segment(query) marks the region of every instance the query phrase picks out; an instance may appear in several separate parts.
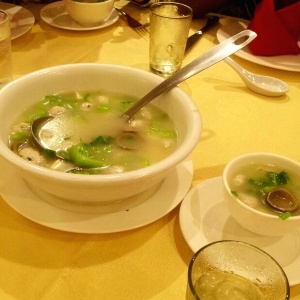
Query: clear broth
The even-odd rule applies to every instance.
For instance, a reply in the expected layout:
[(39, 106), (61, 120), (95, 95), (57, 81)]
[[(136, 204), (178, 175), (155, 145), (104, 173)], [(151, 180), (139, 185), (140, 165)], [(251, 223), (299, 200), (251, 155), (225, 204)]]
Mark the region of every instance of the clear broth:
[[(155, 105), (150, 104), (140, 110), (129, 123), (120, 118), (121, 114), (134, 104), (136, 99), (130, 96), (99, 91), (88, 91), (84, 92), (64, 93), (47, 96), (35, 105), (27, 109), (18, 119), (11, 128), (8, 139), (9, 144), (12, 150), (22, 157), (38, 165), (61, 171), (65, 171), (74, 168), (92, 169), (91, 174), (101, 174), (125, 172), (149, 166), (169, 156), (177, 147), (177, 133), (174, 123), (167, 114)], [(54, 157), (49, 157), (32, 142), (32, 136), (30, 130), (32, 122), (37, 119), (49, 115), (54, 116), (53, 120), (46, 123), (41, 132), (42, 140), (46, 143), (46, 148), (55, 151), (59, 149), (68, 153), (68, 158), (65, 162)], [(116, 144), (117, 137), (124, 129), (129, 132), (134, 132), (133, 136), (126, 137), (126, 143), (134, 142), (134, 149), (123, 149)], [(78, 165), (76, 160), (69, 159), (80, 154), (70, 150), (75, 145), (81, 145), (78, 151), (88, 151), (84, 165)]]

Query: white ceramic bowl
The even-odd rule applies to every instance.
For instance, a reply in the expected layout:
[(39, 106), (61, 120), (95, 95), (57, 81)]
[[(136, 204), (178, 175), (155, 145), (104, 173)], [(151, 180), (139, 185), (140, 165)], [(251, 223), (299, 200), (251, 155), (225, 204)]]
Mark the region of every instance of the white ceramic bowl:
[(114, 0), (107, 0), (103, 2), (80, 2), (72, 0), (63, 0), (65, 6), (67, 11), (71, 18), (80, 24), (84, 26), (91, 27), (96, 26), (102, 23), (111, 13), (113, 9)]
[(230, 186), (229, 185), (229, 179), (240, 170), (242, 166), (255, 162), (258, 163), (274, 165), (287, 172), (291, 172), (300, 178), (300, 164), (297, 162), (282, 156), (270, 153), (265, 153), (250, 153), (239, 156), (230, 161), (226, 166), (223, 173), (224, 196), (228, 204), (231, 215), (241, 226), (248, 230), (260, 235), (271, 236), (281, 236), (296, 230), (300, 230), (300, 216), (292, 216), (284, 220), (275, 215), (273, 215), (259, 211), (247, 205), (236, 197), (232, 195)]
[(17, 171), (32, 188), (40, 190), (54, 196), (74, 202), (88, 204), (113, 203), (141, 193), (156, 186), (179, 164), (187, 158), (199, 141), (201, 130), (201, 117), (192, 99), (180, 89), (176, 87), (168, 92), (156, 98), (153, 102), (163, 110), (167, 112), (173, 120), (178, 131), (179, 141), (177, 150), (163, 160), (148, 167), (120, 174), (102, 175), (89, 175), (69, 174), (52, 170), (35, 165), (19, 157), (10, 150), (7, 145), (7, 139), (9, 130), (16, 117), (29, 106), (37, 102), (47, 95), (65, 91), (104, 90), (125, 94), (140, 98), (157, 85), (164, 80), (160, 77), (145, 71), (123, 66), (104, 64), (73, 64), (69, 65), (63, 65), (42, 70), (24, 76), (7, 85), (0, 92), (0, 153), (10, 165), (10, 167)]

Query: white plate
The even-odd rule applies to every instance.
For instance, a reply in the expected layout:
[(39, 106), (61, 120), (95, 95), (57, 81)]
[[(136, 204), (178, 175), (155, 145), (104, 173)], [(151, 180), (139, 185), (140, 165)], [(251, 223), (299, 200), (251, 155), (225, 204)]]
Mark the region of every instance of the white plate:
[[(244, 48), (235, 53), (239, 57), (257, 64), (277, 69), (285, 70), (289, 71), (300, 72), (300, 55), (293, 55), (271, 56), (254, 56), (246, 45)], [(220, 28), (217, 33), (217, 38), (219, 42), (221, 42), (226, 39), (235, 34), (247, 28), (249, 22), (244, 20), (236, 21), (238, 20), (233, 20), (229, 23)], [(299, 43), (300, 47), (300, 41)]]
[(43, 20), (48, 24), (55, 27), (63, 29), (78, 31), (83, 31), (94, 30), (104, 28), (109, 26), (113, 24), (118, 20), (119, 16), (118, 12), (114, 9), (108, 18), (103, 21), (103, 22), (96, 26), (89, 27), (83, 26), (78, 23), (71, 18), (68, 14), (65, 8), (63, 1), (58, 1), (47, 5), (41, 10), (40, 15)]
[(31, 29), (35, 21), (35, 19), (31, 12), (24, 8), (23, 7), (14, 5), (9, 3), (1, 2), (0, 3), (0, 10), (4, 10), (8, 13), (10, 17), (11, 37), (12, 40), (23, 35)]
[(223, 198), (223, 193), (222, 178), (219, 177), (207, 180), (193, 188), (186, 196), (182, 202), (180, 209), (179, 220), (182, 233), (187, 243), (194, 252), (209, 243), (221, 240), (238, 240), (252, 244), (262, 249), (274, 257), (283, 268), (289, 280), (291, 286), (296, 285), (300, 283), (300, 231), (293, 232), (283, 237), (271, 237), (261, 236), (248, 231), (235, 222), (231, 216), (226, 202)]
[[(0, 193), (4, 200), (15, 210), (25, 217), (37, 223), (48, 227), (65, 231), (81, 233), (104, 233), (119, 232), (136, 228), (152, 223), (165, 215), (175, 208), (180, 203), (190, 187), (193, 174), (193, 165), (191, 161), (185, 161), (175, 168), (173, 172), (168, 175), (159, 188), (147, 200), (136, 205), (127, 207), (124, 204), (119, 211), (111, 213), (101, 213), (97, 212), (97, 207), (92, 207), (93, 213), (90, 212), (91, 207), (69, 205), (61, 206), (60, 203), (56, 206), (48, 202), (49, 199), (41, 199), (42, 192), (33, 191), (17, 173), (12, 173), (6, 176), (0, 175)], [(2, 166), (1, 169), (7, 169)]]

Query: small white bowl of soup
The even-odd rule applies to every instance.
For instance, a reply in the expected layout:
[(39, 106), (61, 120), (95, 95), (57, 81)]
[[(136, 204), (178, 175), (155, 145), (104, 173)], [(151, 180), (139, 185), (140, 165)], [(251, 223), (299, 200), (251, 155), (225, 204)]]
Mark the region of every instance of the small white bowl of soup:
[[(296, 161), (280, 155), (269, 153), (259, 152), (257, 153), (250, 153), (239, 156), (230, 161), (225, 167), (223, 174), (224, 197), (228, 204), (230, 212), (236, 222), (246, 229), (257, 234), (267, 236), (281, 236), (293, 231), (300, 230), (300, 209), (299, 205), (300, 197), (300, 164)], [(285, 191), (281, 196), (277, 191)], [(294, 198), (286, 197), (286, 192)], [(276, 204), (277, 199), (280, 203)]]
[[(158, 97), (140, 111), (129, 123), (125, 122), (123, 130), (137, 132), (142, 150), (120, 149), (113, 143), (119, 135), (114, 122), (119, 122), (119, 116), (137, 100), (163, 81), (161, 77), (145, 71), (117, 65), (88, 63), (80, 64), (63, 65), (37, 71), (15, 80), (0, 91), (0, 154), (6, 161), (26, 182), (33, 189), (70, 202), (88, 204), (111, 204), (143, 194), (152, 189), (156, 189), (174, 168), (187, 159), (198, 143), (201, 132), (201, 118), (198, 110), (191, 98), (177, 87)], [(62, 126), (55, 126), (53, 131), (49, 130), (50, 141), (46, 148), (52, 149), (51, 142), (56, 139), (69, 156), (66, 160), (45, 156), (45, 152), (34, 148), (31, 138), (30, 125), (34, 119), (53, 114), (55, 121), (65, 114), (67, 114), (67, 123), (62, 119)], [(92, 168), (92, 172), (77, 172), (77, 167), (69, 169), (68, 163), (79, 163), (79, 170)], [(70, 124), (71, 131), (65, 133), (66, 124)], [(99, 152), (103, 152), (104, 156), (97, 157)], [(155, 113), (152, 113), (151, 105), (155, 107)], [(151, 143), (144, 146), (149, 137)], [(159, 147), (164, 154), (157, 152)], [(110, 154), (115, 153), (111, 161)], [(83, 133), (79, 126), (83, 126)], [(24, 142), (23, 138), (30, 138)]]
[(108, 18), (112, 11), (113, 10), (114, 0), (63, 0), (66, 9), (71, 18), (77, 22), (82, 26), (91, 27), (99, 25), (107, 18)]

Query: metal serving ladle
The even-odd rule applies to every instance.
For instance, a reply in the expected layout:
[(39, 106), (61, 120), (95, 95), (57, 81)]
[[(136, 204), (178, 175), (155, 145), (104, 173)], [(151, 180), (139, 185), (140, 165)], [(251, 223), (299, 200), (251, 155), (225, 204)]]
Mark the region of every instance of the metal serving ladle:
[(182, 82), (209, 67), (224, 59), (232, 54), (236, 52), (248, 44), (257, 36), (253, 31), (245, 30), (225, 40), (190, 63), (176, 72), (176, 73), (165, 80), (132, 106), (132, 107), (122, 115), (125, 116), (129, 119), (138, 111), (147, 104), (159, 95), (169, 90), (177, 85)]
[[(169, 90), (189, 78), (229, 56), (242, 48), (251, 42), (257, 35), (252, 30), (245, 30), (225, 40), (190, 63), (176, 72), (176, 73), (165, 80), (157, 86), (136, 103), (122, 115), (125, 121), (131, 119), (139, 110), (161, 94)], [(57, 157), (62, 158), (59, 154), (62, 151), (58, 150), (48, 149), (45, 144), (41, 139), (39, 134), (44, 124), (50, 121), (54, 117), (46, 117), (44, 118), (40, 118), (34, 121), (31, 128), (33, 138), (39, 147), (43, 149), (55, 151)]]

